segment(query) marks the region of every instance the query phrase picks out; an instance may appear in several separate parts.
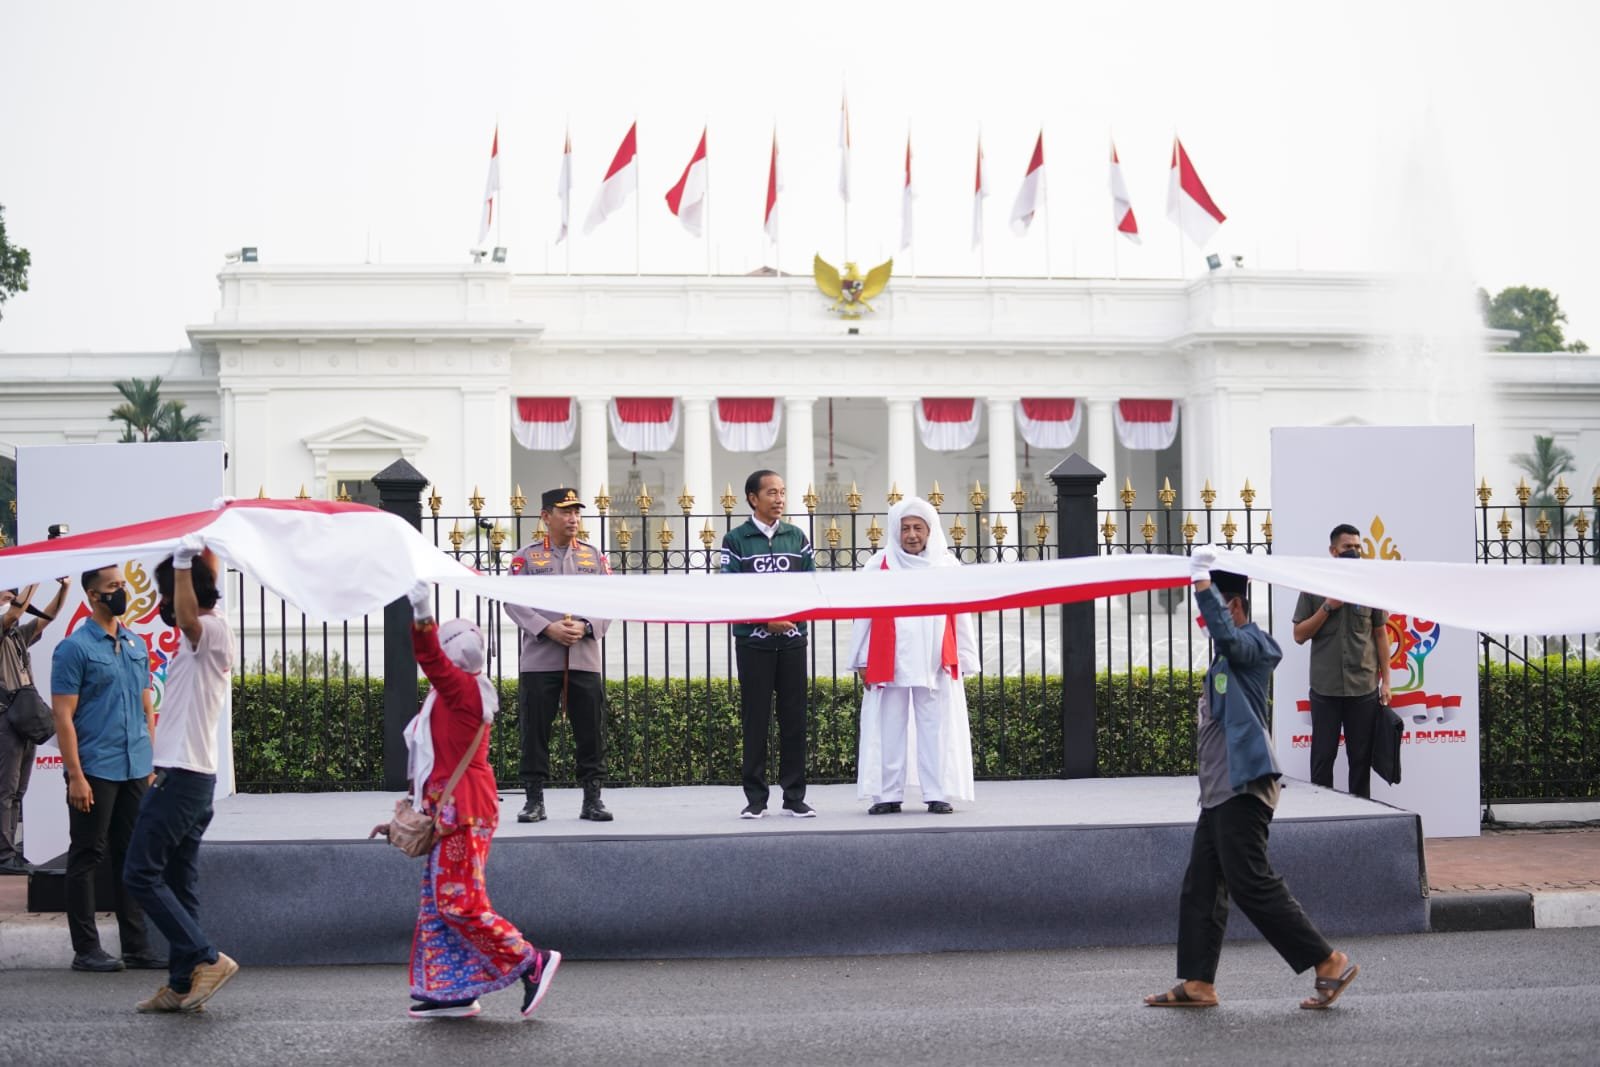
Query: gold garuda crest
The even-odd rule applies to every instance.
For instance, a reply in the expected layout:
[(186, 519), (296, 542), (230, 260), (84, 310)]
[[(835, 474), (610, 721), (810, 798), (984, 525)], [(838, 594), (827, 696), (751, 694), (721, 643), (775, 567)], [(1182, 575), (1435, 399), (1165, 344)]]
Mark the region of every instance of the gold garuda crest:
[(892, 272), (893, 258), (868, 271), (863, 279), (855, 262), (845, 262), (843, 272), (816, 255), (814, 259), (814, 277), (819, 290), (834, 301), (829, 310), (839, 313), (843, 319), (860, 319), (864, 311), (875, 311), (868, 301), (880, 295), (886, 288)]

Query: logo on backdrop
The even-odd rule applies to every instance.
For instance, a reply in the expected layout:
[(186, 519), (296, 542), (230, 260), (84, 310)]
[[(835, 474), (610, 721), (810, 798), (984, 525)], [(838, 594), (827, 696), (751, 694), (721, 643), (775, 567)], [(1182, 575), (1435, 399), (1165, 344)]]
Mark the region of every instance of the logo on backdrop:
[[(1461, 694), (1431, 693), (1425, 689), (1425, 669), (1427, 657), (1438, 647), (1444, 632), (1436, 622), (1400, 613), (1389, 613), (1385, 621), (1390, 650), (1391, 706), (1415, 726), (1449, 724), (1459, 716), (1462, 700)], [(1398, 560), (1403, 558), (1400, 549), (1387, 534), (1381, 516), (1375, 516), (1363, 541), (1362, 557), (1368, 559)], [(1409, 732), (1407, 738), (1414, 741), (1456, 743), (1466, 741), (1465, 730), (1435, 730)], [(1297, 710), (1310, 714), (1309, 699), (1297, 701)], [(1399, 672), (1404, 672), (1404, 681), (1399, 680)]]
[[(155, 707), (159, 713), (169, 666), (179, 647), (179, 634), (175, 628), (166, 627), (159, 617), (159, 595), (152, 575), (142, 563), (130, 561), (122, 565), (129, 596), (129, 606), (121, 617), (122, 624), (143, 640), (147, 649)], [(80, 601), (66, 628), (64, 636), (71, 635), (84, 621), (93, 617), (87, 601)]]

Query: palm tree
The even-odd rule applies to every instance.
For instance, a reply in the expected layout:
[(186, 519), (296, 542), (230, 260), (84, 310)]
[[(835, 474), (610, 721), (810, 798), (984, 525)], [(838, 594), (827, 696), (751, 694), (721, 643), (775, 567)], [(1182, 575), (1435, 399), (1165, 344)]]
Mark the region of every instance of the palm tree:
[(162, 404), (162, 418), (154, 440), (161, 441), (196, 441), (200, 439), (200, 434), (210, 420), (208, 416), (200, 415), (184, 415), (185, 401), (177, 399)]
[(107, 418), (111, 421), (122, 421), (125, 426), (124, 441), (132, 441), (136, 432), (139, 440), (148, 442), (154, 433), (158, 433), (164, 414), (163, 407), (159, 394), (162, 378), (157, 376), (147, 381), (138, 378), (115, 382), (115, 387), (124, 398), (124, 402), (113, 409)]
[[(1533, 452), (1516, 454), (1511, 457), (1514, 465), (1524, 471), (1533, 484), (1528, 506), (1530, 510), (1556, 511), (1561, 508), (1552, 491), (1561, 475), (1575, 471), (1574, 457), (1571, 451), (1554, 443), (1553, 436), (1535, 435)], [(1575, 509), (1567, 508), (1562, 526), (1572, 525), (1576, 516)]]

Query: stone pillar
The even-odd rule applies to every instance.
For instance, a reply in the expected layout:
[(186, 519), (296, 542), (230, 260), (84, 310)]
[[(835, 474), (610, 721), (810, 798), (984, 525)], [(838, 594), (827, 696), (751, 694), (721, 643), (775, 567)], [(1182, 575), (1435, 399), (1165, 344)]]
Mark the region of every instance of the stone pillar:
[[(915, 399), (890, 397), (886, 401), (888, 409), (887, 430), (887, 480), (884, 489), (885, 494), (896, 485), (903, 496), (916, 495), (919, 490), (916, 478), (916, 430), (914, 412)], [(875, 501), (869, 501), (867, 510), (874, 510), (880, 505)]]
[(1120, 484), (1116, 476), (1116, 434), (1113, 415), (1115, 401), (1110, 399), (1092, 399), (1087, 402), (1087, 462), (1102, 473), (1097, 505), (1103, 510), (1116, 506), (1113, 497)]
[[(1062, 776), (1069, 779), (1097, 776), (1095, 626), (1095, 601), (1089, 601), (1061, 606), (1060, 641), (1062, 676), (1062, 700), (1060, 714), (1062, 745)], [(1095, 557), (1098, 553), (1096, 492), (1106, 475), (1075, 452), (1048, 473), (1057, 491), (1056, 523), (1059, 558)]]
[(990, 522), (1001, 521), (1014, 528), (1007, 538), (1007, 545), (1023, 544), (1023, 530), (1016, 529), (1015, 508), (1010, 496), (1017, 486), (1015, 415), (1016, 397), (991, 397), (986, 400), (988, 406), (989, 462), (988, 466)]
[(582, 397), (578, 399), (579, 408), (580, 470), (578, 491), (584, 502), (586, 509), (594, 506), (593, 502), (601, 487), (608, 484), (608, 397)]
[[(385, 790), (404, 790), (407, 778), (407, 752), (403, 730), (419, 709), (417, 676), (418, 669), (411, 643), (412, 610), (406, 597), (402, 596), (384, 608), (383, 667), (383, 777)], [(430, 482), (404, 459), (399, 459), (372, 477), (372, 483), (379, 491), (381, 509), (399, 516), (416, 529), (421, 529), (422, 495)]]
[(694, 498), (694, 513), (713, 513), (717, 508), (712, 477), (712, 446), (711, 399), (703, 396), (681, 398), (684, 457), (684, 474), (683, 485)]
[(815, 440), (813, 408), (816, 398), (812, 396), (790, 397), (783, 399), (786, 428), (785, 481), (787, 492), (787, 509), (792, 516), (806, 514), (803, 497), (809, 486), (815, 487)]

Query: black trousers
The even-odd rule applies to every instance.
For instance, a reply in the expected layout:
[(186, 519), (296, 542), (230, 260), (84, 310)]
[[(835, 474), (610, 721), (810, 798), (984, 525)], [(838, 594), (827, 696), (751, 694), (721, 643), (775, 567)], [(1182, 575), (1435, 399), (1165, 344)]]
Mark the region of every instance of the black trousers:
[(1368, 695), (1343, 697), (1325, 696), (1312, 691), (1310, 695), (1312, 726), (1312, 743), (1310, 757), (1311, 782), (1332, 789), (1334, 764), (1338, 753), (1340, 735), (1342, 730), (1348, 767), (1348, 792), (1355, 796), (1370, 797), (1372, 753), (1380, 703), (1377, 690)]
[(735, 649), (739, 680), (743, 745), (742, 783), (748, 802), (764, 808), (770, 795), (766, 780), (769, 723), (775, 695), (779, 737), (779, 780), (785, 803), (803, 800), (805, 793), (807, 675), (806, 670), (806, 645), (802, 643), (775, 650), (739, 645)]
[(578, 778), (584, 784), (601, 782), (605, 775), (602, 722), (605, 698), (602, 676), (598, 671), (523, 671), (519, 676), (519, 729), (521, 745), (520, 778), (526, 789), (542, 789), (550, 777), (549, 749), (553, 725), (560, 711), (564, 673), (567, 687), (567, 713), (574, 735)]
[(134, 896), (124, 888), (122, 875), (130, 841), (148, 783), (144, 777), (124, 781), (87, 777), (94, 798), (89, 813), (69, 807), (69, 843), (65, 881), (65, 901), (69, 931), (75, 953), (81, 954), (101, 947), (96, 924), (95, 871), (108, 857), (114, 873), (115, 901), (99, 903), (112, 905), (117, 915), (122, 956), (147, 956), (151, 954), (144, 913)]
[(1297, 974), (1326, 959), (1333, 952), (1269, 864), (1267, 847), (1272, 808), (1254, 796), (1239, 795), (1214, 808), (1203, 809), (1196, 827), (1180, 900), (1177, 976), (1181, 979), (1214, 982), (1228, 920), (1230, 897)]

